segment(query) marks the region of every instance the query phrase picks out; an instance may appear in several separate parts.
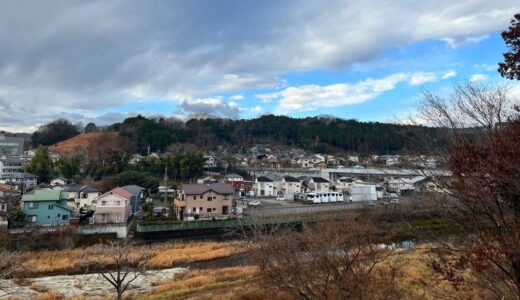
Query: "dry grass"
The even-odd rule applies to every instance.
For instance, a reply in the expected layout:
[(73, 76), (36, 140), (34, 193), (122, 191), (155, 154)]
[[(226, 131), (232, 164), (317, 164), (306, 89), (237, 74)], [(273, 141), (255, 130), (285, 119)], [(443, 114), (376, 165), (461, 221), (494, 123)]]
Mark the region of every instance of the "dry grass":
[(244, 267), (235, 267), (215, 269), (205, 270), (199, 270), (191, 271), (176, 280), (163, 282), (158, 283), (157, 287), (152, 291), (149, 299), (168, 299), (182, 295), (216, 289), (226, 287), (226, 289), (231, 285), (250, 279), (253, 276), (258, 272), (258, 268), (254, 266), (246, 266)]
[[(21, 261), (23, 262), (15, 271), (16, 275), (22, 277), (32, 277), (44, 275), (57, 274), (76, 273), (81, 272), (85, 265), (94, 263), (98, 259), (102, 262), (108, 262), (108, 257), (99, 256), (96, 247), (83, 248), (63, 250), (28, 252), (22, 253)], [(189, 243), (175, 243), (157, 244), (150, 247), (150, 250), (153, 254), (150, 263), (150, 267), (155, 268), (167, 268), (174, 267), (181, 263), (189, 263), (227, 257), (236, 254), (244, 252), (246, 249), (241, 242), (194, 242)], [(143, 247), (148, 246), (137, 246), (136, 253)]]
[(47, 292), (47, 293), (39, 295), (32, 299), (37, 300), (62, 300), (65, 298), (60, 294), (52, 292)]
[(105, 138), (116, 138), (118, 134), (117, 132), (94, 132), (81, 134), (66, 140), (58, 143), (49, 147), (49, 151), (53, 153), (64, 154), (69, 154), (73, 153), (78, 149), (89, 149), (100, 143), (103, 143)]
[[(161, 282), (146, 299), (153, 300), (180, 298), (186, 299), (239, 300), (246, 300), (267, 299), (282, 300), (295, 299), (290, 295), (273, 290), (267, 290), (259, 284), (260, 277), (254, 277), (258, 272), (257, 267), (238, 267), (213, 270), (199, 270), (188, 272), (185, 276), (173, 281)], [(484, 299), (485, 292), (467, 287), (454, 288), (450, 283), (435, 276), (434, 272), (429, 266), (432, 256), (430, 248), (426, 245), (420, 248), (398, 251), (393, 259), (398, 259), (402, 267), (397, 280), (400, 289), (404, 291), (403, 299), (422, 299), (429, 300), (450, 298), (463, 299)], [(384, 264), (379, 267), (386, 268)]]

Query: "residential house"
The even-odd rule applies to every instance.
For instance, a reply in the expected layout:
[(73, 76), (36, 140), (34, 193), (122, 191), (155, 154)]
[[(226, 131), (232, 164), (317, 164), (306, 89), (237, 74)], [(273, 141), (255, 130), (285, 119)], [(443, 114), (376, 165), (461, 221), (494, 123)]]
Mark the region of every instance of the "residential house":
[(274, 197), (277, 196), (277, 191), (274, 185), (274, 181), (270, 178), (266, 176), (258, 176), (255, 180), (254, 187), (254, 191), (255, 195), (260, 196)]
[(209, 155), (205, 155), (204, 158), (205, 159), (204, 168), (215, 168), (217, 166), (216, 161), (214, 157)]
[(302, 181), (302, 188), (304, 192), (329, 192), (330, 190), (331, 184), (330, 186), (330, 181), (321, 177), (313, 176), (302, 176), (297, 178)]
[(49, 190), (36, 190), (31, 194), (26, 194), (22, 197), (21, 204), (25, 217), (26, 223), (33, 225), (47, 226), (64, 225), (69, 224), (69, 221), (73, 215), (73, 208), (67, 205), (67, 201), (69, 197), (68, 192)]
[(175, 205), (176, 213), (180, 219), (181, 218), (193, 216), (197, 215), (204, 218), (227, 216), (231, 215), (231, 210), (233, 201), (234, 189), (230, 184), (224, 183), (215, 183), (213, 184), (184, 184), (179, 198), (175, 200)]
[(356, 184), (356, 179), (351, 177), (343, 176), (336, 180), (335, 185), (336, 191), (345, 191), (350, 187)]
[(87, 209), (91, 209), (93, 206), (93, 201), (102, 194), (97, 188), (88, 185), (76, 184), (69, 184), (63, 187), (63, 191), (69, 192), (69, 198), (68, 202), (70, 206), (76, 209), (82, 208)]
[(144, 159), (145, 157), (139, 154), (133, 154), (130, 159), (129, 162), (129, 164), (134, 165), (138, 163)]
[(229, 184), (236, 190), (243, 189), (244, 187), (244, 179), (241, 175), (235, 174), (229, 174), (225, 176), (224, 177), (225, 182)]
[(296, 159), (295, 164), (296, 165), (298, 165), (303, 168), (308, 168), (313, 167), (313, 164), (310, 159), (305, 157), (303, 157)]
[(95, 212), (93, 222), (97, 224), (126, 223), (132, 213), (131, 208), (131, 201), (133, 194), (122, 188), (118, 187), (96, 198), (93, 202)]
[(393, 192), (401, 194), (409, 193), (411, 192), (425, 190), (426, 188), (426, 183), (430, 180), (424, 176), (416, 176), (412, 178), (399, 178), (388, 181), (388, 188), (387, 188), (389, 192)]
[(15, 173), (10, 175), (6, 178), (0, 178), (0, 183), (8, 184), (12, 184), (13, 185), (18, 189), (22, 189), (26, 191), (31, 189), (37, 186), (37, 182), (38, 178), (37, 176), (29, 173)]
[(144, 191), (145, 189), (139, 186), (135, 185), (128, 185), (123, 187), (121, 187), (132, 195), (130, 204), (131, 208), (131, 212), (134, 214), (140, 211), (141, 211), (142, 207), (141, 206), (145, 199), (144, 198)]
[(51, 180), (50, 183), (53, 186), (63, 186), (67, 185), (68, 180), (66, 178), (62, 177), (58, 177)]
[(302, 192), (302, 182), (298, 179), (292, 176), (287, 175), (282, 177), (282, 180), (281, 187), (280, 191), (285, 198), (289, 200), (294, 200), (294, 195)]
[(16, 158), (3, 158), (5, 159), (0, 159), (0, 178), (5, 179), (10, 178), (10, 176), (21, 173), (23, 173), (24, 169), (24, 164), (23, 160)]

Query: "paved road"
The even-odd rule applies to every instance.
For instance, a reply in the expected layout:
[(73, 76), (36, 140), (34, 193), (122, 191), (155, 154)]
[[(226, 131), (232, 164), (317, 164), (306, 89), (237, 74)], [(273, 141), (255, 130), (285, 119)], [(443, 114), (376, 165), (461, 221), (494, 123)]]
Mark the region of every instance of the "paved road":
[(271, 199), (258, 199), (263, 204), (259, 207), (249, 207), (244, 210), (244, 215), (249, 216), (281, 215), (282, 214), (294, 214), (318, 212), (333, 211), (360, 208), (365, 205), (362, 203), (348, 203), (344, 202), (338, 203), (314, 204), (303, 204), (299, 202), (289, 201), (278, 201)]

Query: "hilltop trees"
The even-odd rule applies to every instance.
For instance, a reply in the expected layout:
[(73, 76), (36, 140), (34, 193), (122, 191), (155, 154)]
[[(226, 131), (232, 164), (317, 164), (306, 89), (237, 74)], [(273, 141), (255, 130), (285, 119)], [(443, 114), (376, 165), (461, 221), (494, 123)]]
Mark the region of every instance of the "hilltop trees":
[(37, 131), (33, 133), (31, 138), (33, 146), (44, 145), (51, 145), (75, 136), (79, 134), (78, 127), (74, 125), (67, 120), (63, 119), (59, 119), (41, 126)]
[(520, 80), (520, 14), (516, 14), (512, 20), (510, 25), (507, 31), (502, 32), (502, 37), (510, 51), (503, 54), (504, 58), (504, 62), (499, 63), (499, 71), (502, 76), (509, 79), (513, 79)]

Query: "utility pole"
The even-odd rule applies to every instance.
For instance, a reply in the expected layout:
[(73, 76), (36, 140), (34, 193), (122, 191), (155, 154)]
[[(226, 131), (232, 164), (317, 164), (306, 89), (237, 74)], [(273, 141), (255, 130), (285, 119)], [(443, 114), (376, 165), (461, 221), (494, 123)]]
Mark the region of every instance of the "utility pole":
[(167, 205), (168, 197), (168, 177), (167, 173), (168, 167), (166, 166), (165, 167), (164, 180), (165, 192), (164, 197), (164, 201)]

